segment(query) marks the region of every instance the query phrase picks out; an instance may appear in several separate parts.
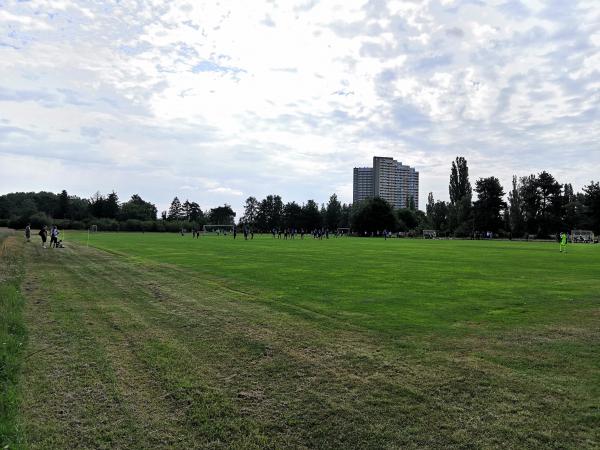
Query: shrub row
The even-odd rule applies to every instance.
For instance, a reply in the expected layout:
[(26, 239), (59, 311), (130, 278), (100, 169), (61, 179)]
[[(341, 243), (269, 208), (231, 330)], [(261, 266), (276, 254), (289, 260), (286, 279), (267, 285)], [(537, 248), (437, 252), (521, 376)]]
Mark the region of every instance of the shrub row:
[(60, 229), (86, 230), (95, 225), (99, 231), (142, 231), (165, 232), (178, 232), (183, 228), (188, 230), (201, 228), (201, 224), (185, 221), (164, 221), (160, 220), (152, 221), (143, 221), (132, 219), (124, 221), (118, 221), (114, 219), (92, 219), (82, 221), (63, 219), (53, 219), (42, 213), (37, 213), (27, 218), (21, 217), (13, 217), (9, 219), (0, 219), (0, 227), (7, 227), (15, 229), (23, 229), (29, 223), (33, 229), (39, 229), (45, 225), (48, 227), (55, 225)]

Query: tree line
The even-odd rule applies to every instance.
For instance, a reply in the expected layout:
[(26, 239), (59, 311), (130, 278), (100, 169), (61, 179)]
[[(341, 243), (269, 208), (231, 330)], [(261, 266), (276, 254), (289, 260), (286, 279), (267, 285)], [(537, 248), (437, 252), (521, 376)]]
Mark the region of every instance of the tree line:
[[(413, 201), (407, 209), (395, 209), (382, 198), (369, 199), (353, 205), (340, 203), (336, 194), (331, 195), (327, 203), (321, 205), (311, 199), (302, 204), (293, 201), (285, 203), (281, 196), (273, 194), (259, 200), (252, 196), (246, 199), (243, 213), (237, 223), (247, 225), (257, 232), (270, 232), (274, 229), (303, 229), (308, 232), (317, 229), (335, 230), (346, 227), (359, 234), (387, 231), (420, 234), (423, 229), (432, 229), (449, 236), (466, 237), (488, 232), (507, 237), (550, 237), (561, 231), (585, 229), (600, 233), (600, 183), (592, 181), (579, 192), (575, 193), (571, 184), (561, 184), (548, 172), (513, 178), (511, 187), (507, 195), (497, 177), (477, 178), (474, 189), (470, 183), (467, 159), (458, 156), (451, 164), (449, 182), (449, 201), (434, 200), (433, 193), (429, 194), (425, 213), (415, 209)], [(70, 195), (64, 189), (59, 195), (49, 192), (27, 193), (12, 193), (0, 196), (0, 226), (23, 228), (28, 222), (35, 228), (53, 223), (62, 228), (84, 229), (96, 224), (99, 230), (156, 231), (178, 231), (182, 229), (201, 229), (204, 224), (231, 225), (236, 224), (236, 213), (228, 204), (203, 211), (198, 203), (175, 197), (167, 211), (161, 212), (159, 220), (157, 206), (135, 194), (127, 201), (121, 203), (116, 192), (105, 195), (97, 193), (88, 199)]]
[(340, 228), (348, 228), (355, 232), (400, 231), (408, 231), (415, 228), (426, 219), (424, 213), (413, 208), (395, 210), (386, 202), (379, 198), (369, 199), (353, 205), (340, 202), (336, 194), (332, 194), (326, 204), (319, 205), (316, 201), (311, 199), (302, 204), (293, 201), (284, 203), (280, 195), (269, 195), (260, 201), (253, 197), (248, 197), (245, 203), (243, 216), (239, 219), (239, 223), (247, 225), (259, 232), (269, 232), (273, 230), (288, 229), (304, 230), (308, 232), (320, 229), (325, 229), (333, 232)]
[(592, 181), (580, 192), (575, 193), (570, 183), (562, 184), (546, 171), (521, 177), (513, 176), (512, 183), (506, 202), (504, 188), (496, 177), (479, 178), (475, 183), (476, 200), (473, 200), (473, 190), (469, 180), (467, 160), (463, 157), (458, 157), (452, 162), (449, 187), (450, 201), (435, 201), (431, 192), (429, 195), (426, 210), (427, 225), (440, 232), (459, 237), (472, 236), (482, 232), (490, 232), (508, 237), (532, 237), (545, 238), (554, 237), (558, 232), (579, 229), (591, 230), (600, 234), (600, 183)]
[(146, 201), (139, 195), (134, 193), (128, 201), (121, 202), (116, 192), (103, 195), (98, 192), (88, 199), (70, 195), (64, 190), (58, 194), (50, 192), (19, 192), (0, 195), (0, 226), (7, 226), (13, 228), (24, 228), (28, 223), (34, 228), (55, 224), (64, 229), (86, 229), (95, 224), (100, 231), (178, 231), (184, 228), (194, 228), (199, 229), (210, 220), (222, 221), (223, 214), (235, 215), (230, 206), (226, 205), (203, 212), (197, 202), (185, 200), (182, 204), (176, 196), (169, 210), (161, 213), (161, 220), (157, 219), (158, 209), (153, 203)]

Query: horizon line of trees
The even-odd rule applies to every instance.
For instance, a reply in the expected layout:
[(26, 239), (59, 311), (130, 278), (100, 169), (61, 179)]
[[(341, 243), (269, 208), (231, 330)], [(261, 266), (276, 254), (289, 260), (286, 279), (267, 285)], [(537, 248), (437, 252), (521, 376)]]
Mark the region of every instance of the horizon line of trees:
[[(490, 232), (509, 237), (527, 237), (550, 238), (560, 232), (583, 228), (600, 234), (600, 183), (592, 181), (579, 192), (575, 193), (570, 183), (561, 184), (547, 171), (520, 177), (513, 175), (511, 188), (505, 202), (505, 191), (499, 180), (494, 176), (478, 179), (475, 184), (474, 193), (469, 180), (467, 160), (463, 157), (458, 157), (452, 162), (449, 187), (450, 201), (435, 201), (433, 194), (429, 193), (426, 209), (427, 222), (431, 228), (457, 237), (467, 237), (483, 232)], [(477, 198), (472, 200), (475, 192)]]
[(244, 214), (239, 220), (239, 224), (246, 224), (255, 230), (261, 232), (269, 232), (275, 229), (303, 229), (307, 232), (319, 229), (334, 231), (340, 228), (348, 228), (356, 232), (399, 231), (408, 231), (415, 228), (425, 220), (425, 214), (421, 211), (416, 210), (413, 201), (409, 208), (395, 210), (384, 200), (380, 198), (369, 199), (353, 205), (340, 202), (336, 194), (332, 194), (327, 202), (320, 205), (311, 198), (301, 205), (294, 201), (284, 203), (280, 195), (269, 195), (260, 201), (252, 196), (247, 198), (244, 208)]
[[(561, 184), (548, 172), (519, 177), (513, 176), (511, 188), (507, 196), (499, 180), (494, 176), (476, 179), (474, 190), (470, 181), (467, 160), (459, 155), (451, 164), (449, 183), (449, 201), (436, 201), (430, 192), (425, 212), (415, 209), (414, 201), (409, 203), (409, 208), (395, 209), (382, 198), (369, 199), (356, 204), (342, 204), (333, 193), (326, 204), (311, 199), (302, 204), (293, 201), (284, 203), (281, 196), (272, 194), (261, 200), (251, 196), (245, 200), (243, 216), (239, 218), (238, 224), (247, 224), (258, 232), (269, 232), (274, 229), (292, 228), (305, 230), (349, 228), (358, 233), (412, 231), (417, 235), (424, 229), (433, 229), (450, 236), (466, 237), (486, 232), (504, 236), (548, 238), (561, 231), (586, 228), (600, 234), (600, 183), (592, 181), (576, 194), (571, 184)], [(186, 199), (183, 203), (176, 196), (167, 211), (163, 211), (159, 220), (156, 206), (135, 193), (127, 202), (120, 202), (116, 191), (104, 196), (98, 192), (89, 199), (69, 195), (65, 189), (59, 194), (48, 192), (11, 193), (0, 196), (0, 226), (22, 228), (29, 223), (35, 228), (54, 223), (63, 228), (85, 229), (96, 224), (100, 230), (157, 231), (178, 231), (182, 229), (201, 229), (204, 224), (235, 225), (236, 214), (229, 204), (203, 211), (198, 203)]]
[(179, 231), (183, 228), (200, 228), (210, 220), (224, 221), (223, 216), (236, 215), (228, 204), (203, 212), (197, 203), (186, 200), (182, 204), (176, 196), (169, 210), (161, 212), (161, 220), (157, 219), (158, 211), (156, 205), (143, 199), (136, 193), (127, 202), (120, 202), (116, 191), (104, 196), (98, 191), (89, 199), (69, 195), (65, 189), (59, 194), (48, 192), (19, 192), (0, 195), (0, 226), (7, 226), (11, 228), (24, 228), (28, 223), (34, 228), (55, 224), (64, 229), (86, 229), (93, 225), (97, 225), (99, 230), (108, 231)]

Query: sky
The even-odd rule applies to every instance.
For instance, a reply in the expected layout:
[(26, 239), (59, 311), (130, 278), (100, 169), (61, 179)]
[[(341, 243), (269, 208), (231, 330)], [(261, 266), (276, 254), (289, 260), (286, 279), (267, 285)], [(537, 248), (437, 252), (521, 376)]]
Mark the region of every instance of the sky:
[(96, 192), (117, 192), (123, 202), (136, 193), (165, 210), (174, 196), (195, 201), (205, 210), (228, 202), (240, 214), (246, 197), (280, 194), (284, 200), (325, 202), (333, 192), (344, 202), (352, 202), (352, 168), (371, 165), (373, 156), (390, 156), (420, 171), (420, 208), (424, 208), (429, 191), (439, 200), (447, 200), (450, 164), (458, 154), (468, 159), (472, 184), (479, 177), (497, 176), (508, 192), (513, 173), (521, 176), (548, 170), (562, 183), (572, 182), (576, 190), (600, 177), (600, 13), (599, 0), (430, 0), (418, 1), (218, 0), (208, 1), (108, 0), (84, 1), (42, 0), (0, 0), (0, 193), (45, 190), (89, 197)]

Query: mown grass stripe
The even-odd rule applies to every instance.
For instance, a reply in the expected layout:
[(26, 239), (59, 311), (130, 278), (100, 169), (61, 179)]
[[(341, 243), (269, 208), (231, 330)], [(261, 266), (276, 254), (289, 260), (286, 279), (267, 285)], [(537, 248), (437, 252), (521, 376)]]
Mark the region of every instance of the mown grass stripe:
[(19, 412), (21, 397), (21, 388), (19, 384), (21, 367), (25, 357), (27, 332), (23, 316), (24, 299), (20, 291), (20, 284), (22, 276), (22, 263), (20, 243), (12, 233), (0, 231), (0, 448), (22, 448), (24, 444), (24, 437)]

